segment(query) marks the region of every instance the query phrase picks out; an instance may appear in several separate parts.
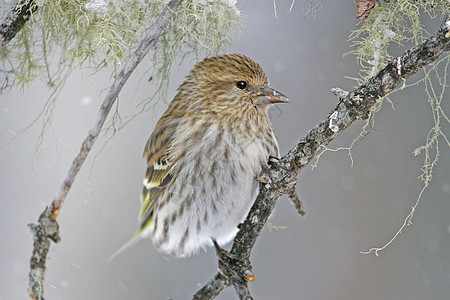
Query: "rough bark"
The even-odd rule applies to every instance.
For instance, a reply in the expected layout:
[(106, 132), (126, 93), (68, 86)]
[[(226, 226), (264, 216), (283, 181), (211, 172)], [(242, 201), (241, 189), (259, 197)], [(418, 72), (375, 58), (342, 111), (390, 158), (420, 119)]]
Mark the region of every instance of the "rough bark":
[(356, 15), (358, 19), (362, 19), (363, 20), (367, 18), (370, 13), (372, 9), (375, 5), (375, 0), (354, 0), (354, 1), (356, 5), (357, 11)]
[(3, 50), (10, 40), (12, 40), (17, 33), (24, 25), (29, 19), (32, 13), (37, 10), (38, 7), (34, 0), (17, 0), (6, 3), (0, 13), (0, 33), (0, 52)]

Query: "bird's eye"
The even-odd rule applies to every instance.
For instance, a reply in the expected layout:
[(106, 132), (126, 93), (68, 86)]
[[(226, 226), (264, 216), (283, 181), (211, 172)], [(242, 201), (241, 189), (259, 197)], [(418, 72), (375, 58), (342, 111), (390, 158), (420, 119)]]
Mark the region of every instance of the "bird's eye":
[(247, 84), (245, 81), (239, 81), (236, 83), (236, 87), (242, 90), (246, 88)]

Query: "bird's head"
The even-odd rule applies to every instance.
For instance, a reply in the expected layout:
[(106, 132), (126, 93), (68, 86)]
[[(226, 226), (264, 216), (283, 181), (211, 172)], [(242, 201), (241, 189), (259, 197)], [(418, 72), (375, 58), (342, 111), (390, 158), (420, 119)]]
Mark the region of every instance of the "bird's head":
[(193, 104), (208, 110), (222, 114), (236, 114), (237, 112), (258, 111), (265, 114), (268, 105), (281, 102), (289, 102), (288, 98), (284, 95), (268, 86), (268, 80), (266, 75), (258, 63), (243, 55), (239, 54), (229, 54), (211, 57), (204, 60), (196, 65), (180, 88), (180, 92), (184, 91), (190, 94)]

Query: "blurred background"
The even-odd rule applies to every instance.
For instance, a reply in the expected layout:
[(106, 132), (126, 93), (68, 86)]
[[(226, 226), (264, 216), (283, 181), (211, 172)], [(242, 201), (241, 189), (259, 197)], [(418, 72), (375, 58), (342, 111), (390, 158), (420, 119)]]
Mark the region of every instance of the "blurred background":
[[(281, 198), (270, 221), (281, 229), (264, 229), (251, 255), (256, 281), (250, 288), (255, 299), (448, 299), (450, 292), (450, 186), (449, 149), (442, 143), (440, 160), (429, 189), (425, 192), (410, 226), (380, 256), (359, 254), (375, 246), (381, 246), (388, 242), (404, 221), (423, 186), (418, 179), (424, 156), (415, 157), (410, 153), (423, 142), (434, 121), (421, 85), (390, 95), (395, 111), (387, 101), (376, 116), (375, 128), (352, 148), (353, 166), (346, 151), (323, 153), (316, 168), (306, 167), (299, 177), (298, 191), (306, 209), (306, 217), (301, 219), (287, 197)], [(142, 154), (144, 145), (156, 122), (174, 95), (176, 89), (196, 61), (187, 57), (181, 66), (172, 70), (167, 99), (156, 104), (153, 110), (138, 116), (107, 143), (104, 135), (99, 138), (68, 196), (58, 220), (62, 239), (60, 243), (51, 247), (47, 264), (45, 296), (50, 299), (188, 299), (217, 272), (217, 260), (212, 249), (187, 259), (175, 259), (157, 252), (149, 241), (143, 241), (110, 263), (106, 259), (136, 231), (142, 180), (145, 170)], [(245, 15), (241, 35), (227, 52), (244, 53), (260, 63), (271, 81), (271, 86), (289, 96), (292, 103), (277, 106), (270, 112), (283, 155), (335, 107), (338, 99), (328, 91), (335, 86), (349, 91), (357, 84), (346, 77), (357, 77), (359, 67), (353, 55), (342, 56), (350, 50), (349, 33), (358, 26), (353, 1), (326, 1), (316, 17), (306, 16), (302, 1), (298, 1), (289, 13), (290, 2), (277, 1), (277, 18), (271, 1), (247, 1), (239, 6), (241, 14)], [(43, 210), (52, 200), (81, 144), (112, 81), (109, 73), (75, 72), (69, 78), (57, 101), (52, 126), (47, 132), (39, 160), (31, 162), (42, 125), (39, 121), (0, 154), (0, 299), (25, 299), (33, 239), (26, 224), (36, 221)], [(37, 82), (23, 90), (14, 89), (2, 94), (0, 99), (0, 128), (2, 144), (31, 122), (40, 112), (49, 94), (44, 82)], [(154, 91), (154, 86), (140, 79), (151, 62), (147, 60), (126, 85), (113, 109), (122, 116), (136, 111), (136, 106)], [(333, 142), (332, 147), (349, 146), (365, 123), (359, 120)], [(230, 287), (218, 299), (236, 299), (235, 291)], [(411, 46), (405, 45), (391, 52), (396, 56)], [(434, 32), (440, 24), (429, 24), (429, 32)], [(448, 100), (443, 107), (448, 111)]]

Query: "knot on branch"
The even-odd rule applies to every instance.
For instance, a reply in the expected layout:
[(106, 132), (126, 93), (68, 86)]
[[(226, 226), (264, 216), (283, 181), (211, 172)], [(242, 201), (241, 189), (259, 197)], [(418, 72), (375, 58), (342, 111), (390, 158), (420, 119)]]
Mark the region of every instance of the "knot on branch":
[(335, 95), (342, 101), (348, 96), (349, 92), (342, 89), (338, 87), (334, 87), (336, 88), (332, 88), (330, 91)]
[(298, 167), (303, 165), (297, 165), (291, 161), (284, 159), (282, 160), (276, 157), (276, 162), (273, 157), (269, 162), (270, 167), (265, 167), (257, 178), (255, 179), (261, 183), (260, 188), (272, 191), (277, 192), (278, 196), (285, 194), (286, 195), (291, 188), (293, 182), (294, 186), (296, 182), (296, 175), (292, 176), (293, 171), (292, 166)]
[(53, 214), (52, 210), (47, 207), (44, 211), (40, 216), (37, 224), (27, 224), (30, 228), (34, 238), (35, 242), (43, 240), (48, 238), (49, 239), (56, 243), (60, 241), (59, 229), (59, 225), (53, 218)]

